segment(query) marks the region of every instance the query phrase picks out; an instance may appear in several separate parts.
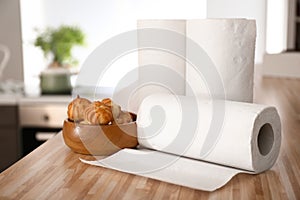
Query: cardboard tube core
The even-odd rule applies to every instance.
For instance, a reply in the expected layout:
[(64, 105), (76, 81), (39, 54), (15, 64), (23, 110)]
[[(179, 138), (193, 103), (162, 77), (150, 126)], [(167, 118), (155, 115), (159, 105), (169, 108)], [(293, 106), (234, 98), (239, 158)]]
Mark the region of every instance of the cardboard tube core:
[(274, 133), (272, 128), (270, 124), (268, 123), (266, 123), (260, 128), (257, 140), (258, 144), (258, 147), (260, 154), (264, 155), (264, 156), (268, 154), (271, 150), (273, 146), (274, 142)]

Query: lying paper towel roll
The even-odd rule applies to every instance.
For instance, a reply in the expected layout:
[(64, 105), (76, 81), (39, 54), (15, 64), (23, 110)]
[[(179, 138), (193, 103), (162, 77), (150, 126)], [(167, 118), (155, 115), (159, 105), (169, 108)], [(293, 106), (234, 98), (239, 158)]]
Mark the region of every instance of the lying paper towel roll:
[[(263, 105), (226, 101), (214, 101), (194, 99), (194, 97), (190, 97), (161, 94), (157, 94), (146, 97), (139, 108), (137, 124), (138, 126), (138, 137), (140, 145), (139, 149), (124, 149), (106, 158), (95, 161), (89, 161), (81, 160), (85, 163), (109, 168), (189, 187), (203, 190), (212, 191), (217, 189), (227, 183), (232, 177), (238, 173), (259, 173), (271, 168), (274, 164), (279, 154), (281, 139), (281, 125), (279, 116), (275, 108)], [(210, 128), (220, 125), (221, 129), (217, 137), (212, 137), (215, 142), (210, 146), (207, 154), (201, 157), (201, 152), (203, 148), (207, 148), (206, 144), (211, 137), (208, 135)], [(214, 122), (216, 115), (223, 117), (222, 123), (218, 124)]]
[[(170, 95), (156, 94), (146, 98), (142, 103), (138, 113), (138, 130), (139, 144), (147, 148), (201, 160), (255, 172), (258, 173), (266, 170), (273, 166), (278, 156), (281, 142), (281, 126), (279, 116), (275, 108), (263, 105), (245, 103), (229, 101), (222, 101), (196, 100), (192, 97)], [(223, 116), (221, 112), (213, 111), (214, 102), (224, 107), (224, 117), (223, 124), (216, 124), (212, 119), (213, 115)], [(217, 137), (213, 137), (209, 133), (210, 127), (219, 125), (222, 128)], [(206, 144), (212, 138), (216, 141), (207, 149), (207, 154), (201, 156), (201, 152)], [(159, 122), (165, 122), (160, 127), (152, 124), (162, 124)]]
[[(256, 26), (254, 20), (240, 19), (195, 19), (195, 20), (186, 20), (186, 36), (196, 43), (205, 51), (212, 61), (217, 69), (222, 79), (225, 91), (225, 96), (227, 100), (247, 102), (253, 102), (253, 85), (254, 63), (255, 42), (256, 36)], [(205, 77), (201, 77), (197, 71), (197, 69), (201, 71), (200, 66), (196, 66), (196, 70), (189, 64), (187, 64), (187, 80), (192, 87), (194, 91), (192, 91), (187, 88), (187, 95), (194, 94), (201, 94), (210, 95), (210, 92), (214, 95), (214, 91), (208, 90), (210, 86), (205, 83)], [(193, 48), (187, 42), (186, 47), (186, 54), (188, 58), (190, 54), (195, 53)]]

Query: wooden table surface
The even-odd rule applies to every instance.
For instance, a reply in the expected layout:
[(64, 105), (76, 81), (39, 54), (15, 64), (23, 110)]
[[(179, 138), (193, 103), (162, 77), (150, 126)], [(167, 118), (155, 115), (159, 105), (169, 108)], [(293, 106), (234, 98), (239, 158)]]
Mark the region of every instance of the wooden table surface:
[(257, 175), (240, 174), (236, 176), (223, 187), (215, 192), (205, 192), (163, 182), (98, 167), (87, 165), (80, 162), (78, 158), (93, 159), (92, 157), (79, 155), (72, 152), (64, 145), (61, 134), (48, 141), (30, 154), (0, 174), (0, 199), (118, 199), (300, 199), (300, 84), (300, 80), (292, 79), (276, 79), (267, 78), (259, 80), (255, 86), (255, 101), (257, 102), (276, 106), (279, 110), (282, 121), (283, 138), (281, 152), (278, 160), (272, 169), (264, 173)]

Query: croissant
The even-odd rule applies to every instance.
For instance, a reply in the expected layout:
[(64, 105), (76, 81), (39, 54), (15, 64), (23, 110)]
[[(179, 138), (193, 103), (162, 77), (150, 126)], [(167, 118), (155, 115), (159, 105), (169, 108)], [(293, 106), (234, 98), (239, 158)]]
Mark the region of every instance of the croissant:
[(96, 101), (92, 103), (85, 109), (84, 116), (85, 121), (86, 121), (91, 124), (97, 125), (98, 124), (102, 125), (106, 125), (110, 123), (113, 119), (113, 116), (110, 108), (101, 102), (100, 101)]
[(121, 111), (120, 115), (119, 116), (116, 121), (119, 125), (120, 124), (129, 123), (133, 121), (133, 120), (130, 113), (129, 112)]
[(67, 113), (69, 119), (77, 122), (80, 121), (84, 120), (84, 112), (85, 108), (89, 106), (91, 103), (88, 99), (82, 98), (78, 95), (74, 100), (69, 103)]
[(101, 101), (103, 103), (109, 107), (110, 107), (113, 115), (113, 118), (116, 119), (118, 118), (121, 112), (121, 107), (115, 103), (109, 98), (106, 98)]

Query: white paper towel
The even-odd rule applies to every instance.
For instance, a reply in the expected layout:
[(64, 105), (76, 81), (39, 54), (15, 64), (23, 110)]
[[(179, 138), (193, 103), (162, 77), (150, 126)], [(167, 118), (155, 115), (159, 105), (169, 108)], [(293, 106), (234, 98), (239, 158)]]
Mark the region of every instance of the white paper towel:
[[(155, 76), (147, 71), (139, 70), (139, 80), (142, 83), (152, 77), (154, 84), (147, 86), (141, 84), (143, 87), (139, 99), (142, 101), (145, 96), (158, 92), (168, 92), (165, 90), (172, 90), (173, 94), (181, 95), (186, 94), (190, 96), (199, 95), (209, 96), (212, 95), (220, 96), (220, 91), (213, 90), (216, 79), (221, 79), (225, 91), (225, 98), (229, 100), (247, 102), (253, 102), (253, 86), (255, 43), (256, 37), (256, 25), (255, 20), (241, 19), (193, 19), (189, 20), (138, 20), (137, 27), (143, 29), (169, 30), (183, 35), (185, 37), (178, 37), (170, 32), (163, 40), (159, 37), (165, 34), (156, 32), (153, 34), (146, 32), (138, 32), (138, 36), (139, 58), (139, 66), (156, 65), (166, 66), (186, 78), (187, 85), (184, 81), (171, 82), (175, 79), (167, 72), (162, 72), (158, 73), (154, 70)], [(158, 43), (169, 42), (174, 44), (173, 49), (163, 49), (168, 45), (161, 45), (160, 49), (156, 44)], [(204, 73), (204, 69), (210, 73), (211, 67), (215, 68), (219, 75)], [(166, 80), (162, 82), (156, 81), (156, 76), (162, 76)], [(202, 60), (201, 64), (195, 62), (194, 55)], [(150, 44), (146, 49), (144, 43), (154, 44), (152, 49)], [(206, 54), (199, 53), (200, 47)], [(208, 57), (211, 63), (205, 63)], [(199, 46), (195, 49), (195, 44)], [(169, 82), (173, 84), (164, 84)], [(140, 102), (135, 104), (139, 106)]]
[[(115, 154), (104, 159), (93, 161), (82, 161), (89, 164), (110, 168), (125, 172), (144, 176), (197, 189), (212, 191), (224, 185), (236, 174), (241, 172), (250, 173), (260, 173), (272, 167), (278, 157), (281, 140), (281, 130), (280, 119), (275, 108), (270, 106), (228, 101), (215, 101), (194, 99), (194, 97), (179, 96), (162, 94), (156, 94), (147, 97), (142, 103), (139, 110), (137, 123), (138, 127), (139, 149), (124, 149)], [(208, 135), (212, 129), (217, 126), (221, 127), (219, 132), (214, 135)], [(221, 121), (214, 116), (224, 116)], [(207, 153), (202, 154), (203, 150)]]
[[(214, 64), (222, 80), (225, 91), (225, 96), (227, 100), (247, 102), (253, 102), (253, 85), (254, 63), (255, 42), (256, 36), (256, 27), (255, 20), (239, 19), (195, 19), (195, 20), (186, 20), (186, 36), (201, 47)], [(209, 86), (205, 80), (207, 77), (199, 75), (198, 69), (201, 75), (201, 68), (206, 66), (195, 66), (195, 69), (187, 62), (187, 80), (193, 89), (193, 92), (187, 87), (187, 95), (195, 94), (200, 94), (208, 96), (215, 93), (215, 91), (209, 91)], [(187, 42), (186, 47), (186, 53), (187, 57), (194, 53), (194, 49)]]
[[(132, 98), (137, 108), (132, 109), (138, 111), (138, 107), (144, 98), (149, 95), (155, 93), (174, 93), (180, 95), (185, 95), (185, 48), (186, 50), (185, 42), (186, 20), (174, 20), (170, 19), (160, 20), (146, 19), (137, 21), (137, 28), (142, 30), (149, 29), (153, 29), (155, 33), (151, 35), (151, 32), (144, 31), (140, 31), (137, 33), (138, 51), (138, 57), (139, 71), (138, 75), (139, 83), (138, 93), (136, 98)], [(177, 44), (172, 47), (179, 51), (181, 55), (174, 54), (173, 49), (165, 49), (166, 45), (162, 43), (164, 42), (168, 43), (168, 41), (160, 36), (166, 34), (162, 31), (160, 34), (159, 30), (166, 30), (175, 33), (173, 38), (171, 34), (168, 35), (169, 41), (175, 44)], [(182, 37), (176, 37), (176, 34), (182, 35)]]

